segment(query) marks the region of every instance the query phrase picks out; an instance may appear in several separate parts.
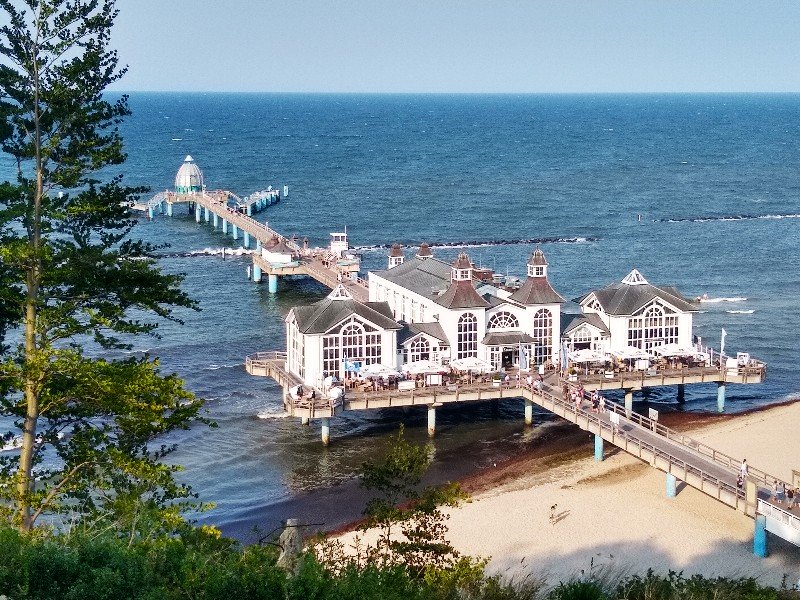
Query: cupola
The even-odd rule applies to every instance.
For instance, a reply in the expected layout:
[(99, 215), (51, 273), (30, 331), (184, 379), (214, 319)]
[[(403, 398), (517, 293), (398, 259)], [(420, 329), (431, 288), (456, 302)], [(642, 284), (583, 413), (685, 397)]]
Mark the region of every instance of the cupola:
[(204, 190), (203, 174), (191, 156), (187, 155), (183, 163), (176, 174), (175, 181), (175, 192), (179, 194), (191, 194), (202, 193)]
[(472, 264), (467, 254), (462, 252), (458, 256), (452, 266), (451, 277), (451, 281), (471, 281), (472, 277)]
[(403, 263), (404, 261), (404, 256), (402, 248), (397, 242), (391, 246), (388, 256), (388, 269), (391, 269)]
[(416, 258), (421, 259), (426, 259), (432, 257), (433, 255), (429, 245), (427, 243), (423, 242), (420, 246), (416, 255)]
[(541, 249), (537, 245), (537, 247), (532, 254), (527, 264), (527, 273), (528, 277), (547, 277), (547, 261)]

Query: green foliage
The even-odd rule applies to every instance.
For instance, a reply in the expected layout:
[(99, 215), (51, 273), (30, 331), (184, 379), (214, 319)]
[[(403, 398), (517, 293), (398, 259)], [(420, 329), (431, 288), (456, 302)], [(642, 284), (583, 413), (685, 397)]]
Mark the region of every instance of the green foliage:
[[(0, 498), (6, 515), (25, 532), (44, 516), (62, 514), (87, 516), (81, 527), (116, 528), (130, 538), (173, 530), (180, 525), (180, 505), (194, 506), (191, 490), (174, 482), (174, 468), (160, 462), (173, 448), (153, 445), (159, 436), (197, 421), (201, 405), (175, 376), (163, 376), (156, 361), (146, 357), (117, 361), (97, 357), (109, 349), (129, 348), (129, 335), (155, 335), (159, 319), (175, 320), (174, 307), (197, 308), (180, 289), (181, 277), (161, 272), (151, 257), (153, 248), (129, 237), (135, 222), (130, 215), (129, 202), (144, 190), (122, 186), (121, 177), (108, 175), (108, 168), (121, 165), (125, 158), (117, 126), (129, 112), (125, 96), (111, 103), (102, 96), (107, 86), (125, 74), (108, 42), (116, 13), (114, 0), (30, 0), (23, 2), (0, 0), (0, 57), (0, 144), (16, 165), (16, 180), (0, 184), (0, 412), (14, 420), (16, 431), (1, 432), (5, 440), (20, 439), (20, 452), (0, 459)], [(45, 451), (56, 459), (43, 463)], [(16, 330), (22, 339), (7, 337)]]
[(573, 581), (565, 583), (561, 583), (548, 594), (548, 600), (606, 600), (608, 598), (599, 585), (593, 581)]
[(402, 425), (397, 434), (391, 437), (385, 454), (381, 461), (365, 463), (362, 468), (362, 487), (378, 495), (368, 501), (364, 514), (367, 518), (362, 529), (378, 528), (380, 532), (377, 545), (366, 550), (367, 562), (382, 565), (400, 565), (417, 577), (421, 577), (432, 568), (447, 570), (459, 563), (459, 554), (446, 539), (448, 517), (440, 508), (444, 506), (454, 507), (467, 497), (458, 485), (451, 483), (441, 486), (422, 486), (422, 478), (431, 464), (432, 454), (430, 446), (415, 446), (406, 440)]
[(655, 574), (651, 569), (643, 576), (636, 575), (628, 578), (619, 584), (616, 595), (621, 600), (788, 600), (800, 596), (797, 592), (792, 592), (759, 585), (754, 578), (731, 579), (722, 577), (710, 579), (697, 575), (686, 578), (682, 573), (671, 571), (665, 576)]

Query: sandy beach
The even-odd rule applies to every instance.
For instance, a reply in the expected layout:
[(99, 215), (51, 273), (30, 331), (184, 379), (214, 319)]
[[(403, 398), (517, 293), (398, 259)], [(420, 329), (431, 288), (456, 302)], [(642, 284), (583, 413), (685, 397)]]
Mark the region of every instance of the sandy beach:
[[(642, 573), (651, 567), (658, 572), (681, 570), (687, 575), (698, 573), (708, 576), (751, 576), (766, 584), (780, 586), (785, 573), (788, 581), (795, 584), (800, 576), (800, 548), (769, 535), (770, 557), (761, 560), (752, 554), (753, 520), (687, 486), (680, 487), (676, 499), (666, 498), (665, 474), (618, 450), (599, 463), (589, 456), (530, 476), (521, 476), (500, 486), (474, 494), (473, 501), (451, 512), (450, 539), (459, 550), (470, 555), (490, 556), (489, 570), (511, 577), (529, 574), (545, 577), (550, 585), (586, 573), (600, 574), (606, 568), (615, 573)], [(753, 465), (791, 481), (791, 469), (800, 469), (800, 453), (794, 443), (800, 418), (800, 403), (789, 404), (690, 429), (693, 437), (735, 457), (744, 457)], [(550, 523), (550, 506), (557, 504), (555, 525)]]
[[(472, 493), (472, 501), (451, 512), (449, 539), (459, 551), (474, 556), (490, 557), (488, 571), (509, 577), (542, 576), (550, 586), (583, 575), (602, 576), (606, 570), (613, 576), (646, 572), (649, 567), (662, 574), (670, 570), (715, 577), (755, 577), (764, 584), (780, 586), (784, 578), (792, 586), (800, 577), (800, 549), (769, 534), (769, 557), (761, 560), (752, 554), (753, 520), (690, 487), (679, 484), (677, 498), (667, 498), (665, 475), (626, 453), (606, 447), (606, 460), (598, 463), (592, 458), (590, 440), (574, 445), (575, 427), (551, 424), (574, 440), (557, 454), (547, 454), (496, 467), (496, 471), (464, 482), (464, 487)], [(800, 469), (800, 455), (794, 443), (800, 418), (800, 401), (739, 416), (709, 416), (710, 424), (688, 423), (692, 436), (732, 456), (747, 458), (749, 464), (791, 481), (791, 469)], [(555, 524), (550, 521), (550, 506), (557, 504)], [(685, 421), (679, 429), (687, 429)]]

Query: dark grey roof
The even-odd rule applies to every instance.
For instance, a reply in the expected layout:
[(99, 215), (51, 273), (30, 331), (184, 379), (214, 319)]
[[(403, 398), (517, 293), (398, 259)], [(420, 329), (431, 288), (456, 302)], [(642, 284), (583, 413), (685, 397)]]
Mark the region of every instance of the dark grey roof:
[(363, 303), (353, 299), (326, 298), (309, 306), (298, 306), (293, 309), (298, 328), (303, 334), (323, 334), (345, 319), (354, 314), (382, 329), (401, 329), (401, 325), (394, 320), (391, 310), (387, 302), (369, 302)]
[(578, 328), (583, 324), (588, 324), (598, 329), (607, 336), (610, 336), (610, 331), (600, 317), (595, 313), (585, 313), (587, 314), (565, 315), (562, 316), (562, 335), (565, 335)]
[(460, 280), (452, 283), (445, 293), (435, 298), (435, 302), (448, 309), (484, 308), (490, 306), (488, 302), (481, 297), (478, 293), (470, 280)]
[(434, 257), (423, 259), (414, 257), (391, 269), (375, 271), (374, 274), (384, 279), (427, 298), (431, 298), (435, 296), (434, 292), (446, 290), (450, 284), (451, 270), (450, 265)]
[(422, 333), (432, 337), (449, 345), (449, 342), (439, 322), (431, 322), (429, 323), (410, 323), (403, 326), (403, 329), (398, 332), (398, 343), (403, 344), (408, 340)]
[(493, 308), (503, 304), (509, 304), (508, 301), (490, 293), (485, 293), (481, 295), (483, 299), (487, 301), (489, 305)]
[(616, 282), (601, 289), (592, 291), (574, 301), (581, 303), (593, 293), (606, 314), (617, 315), (631, 315), (657, 298), (673, 306), (680, 311), (689, 312), (697, 311), (698, 307), (687, 300), (675, 287), (659, 287), (649, 283), (632, 285), (622, 282)]
[(530, 335), (521, 331), (504, 331), (502, 332), (492, 332), (487, 334), (481, 343), (488, 346), (509, 345), (513, 345), (523, 343), (534, 343), (535, 341)]
[(510, 299), (526, 306), (545, 304), (560, 304), (565, 302), (565, 299), (553, 289), (546, 277), (528, 277), (521, 287), (510, 296)]

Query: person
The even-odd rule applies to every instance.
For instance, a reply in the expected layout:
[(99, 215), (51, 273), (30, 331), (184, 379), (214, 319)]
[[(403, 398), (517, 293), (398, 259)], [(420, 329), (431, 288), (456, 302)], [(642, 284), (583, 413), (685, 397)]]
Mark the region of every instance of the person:
[(599, 399), (598, 395), (596, 391), (593, 391), (591, 398), (592, 408), (592, 412), (597, 413), (599, 412)]
[(778, 492), (777, 500), (778, 504), (783, 504), (783, 502), (786, 496), (786, 486), (785, 482), (782, 482), (779, 487)]
[(606, 412), (605, 401), (604, 397), (600, 394), (598, 394), (599, 398), (599, 405), (600, 413), (603, 414)]
[(743, 478), (741, 474), (742, 473), (740, 473), (737, 478), (737, 484), (736, 484), (738, 489), (741, 490), (743, 486)]
[(314, 400), (316, 397), (316, 389), (312, 389), (311, 396), (310, 395), (311, 400)]
[(774, 480), (772, 486), (771, 500), (774, 504), (777, 500), (778, 494), (778, 484), (777, 480)]
[(530, 390), (533, 390), (533, 376), (530, 374), (529, 374), (526, 379), (527, 384)]
[(543, 380), (540, 374), (535, 381), (535, 386), (537, 394), (542, 395), (542, 392)]
[(740, 472), (743, 479), (746, 480), (748, 475), (748, 467), (747, 463), (746, 458), (742, 460), (742, 461), (740, 469)]
[(786, 493), (787, 495), (787, 506), (790, 511), (794, 506), (795, 502), (795, 492), (793, 488), (789, 487)]

